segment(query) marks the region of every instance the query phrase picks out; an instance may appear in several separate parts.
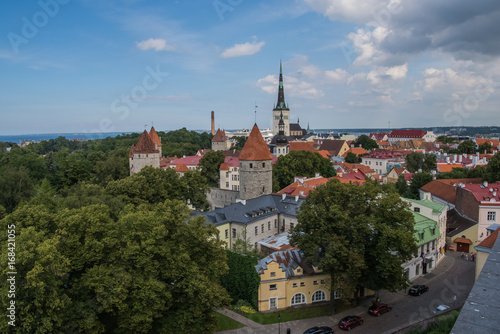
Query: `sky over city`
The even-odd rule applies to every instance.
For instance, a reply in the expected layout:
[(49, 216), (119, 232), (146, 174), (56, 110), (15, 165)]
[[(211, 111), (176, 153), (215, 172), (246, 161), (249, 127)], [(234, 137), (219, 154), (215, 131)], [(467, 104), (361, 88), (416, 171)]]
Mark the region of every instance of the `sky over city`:
[(500, 125), (500, 0), (439, 0), (209, 0), (158, 1), (148, 0), (42, 0), (38, 1), (3, 1), (0, 13), (0, 134), (95, 132), (140, 132), (153, 124), (157, 130), (172, 130), (184, 127), (190, 130), (209, 130), (210, 112), (215, 110), (215, 126), (227, 129), (249, 128), (256, 122), (262, 128), (272, 127), (272, 110), (277, 99), (280, 58), (283, 65), (285, 99), (291, 111), (291, 120), (314, 129), (337, 128), (415, 127)]

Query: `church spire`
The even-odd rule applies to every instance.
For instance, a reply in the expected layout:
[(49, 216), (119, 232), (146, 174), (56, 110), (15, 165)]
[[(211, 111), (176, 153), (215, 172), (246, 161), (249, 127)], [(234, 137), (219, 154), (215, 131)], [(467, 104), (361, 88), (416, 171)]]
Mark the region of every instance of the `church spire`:
[(287, 109), (284, 96), (283, 78), (282, 71), (282, 63), (280, 58), (280, 68), (279, 83), (278, 98), (276, 106), (275, 110), (276, 109)]

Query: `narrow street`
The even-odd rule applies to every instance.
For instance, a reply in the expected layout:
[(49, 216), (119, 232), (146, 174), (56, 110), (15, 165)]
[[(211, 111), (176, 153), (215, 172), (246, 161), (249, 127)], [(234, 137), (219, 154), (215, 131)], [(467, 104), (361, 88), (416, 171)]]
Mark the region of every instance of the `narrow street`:
[[(277, 324), (263, 326), (258, 324), (240, 329), (222, 332), (226, 334), (248, 334), (287, 333), (287, 328), (291, 328), (291, 334), (301, 334), (309, 328), (316, 326), (328, 326), (333, 328), (335, 333), (343, 332), (337, 325), (338, 321), (344, 316), (356, 314), (364, 318), (364, 324), (351, 330), (352, 333), (390, 334), (407, 326), (432, 317), (438, 314), (434, 312), (439, 305), (446, 305), (452, 308), (460, 306), (464, 303), (474, 283), (475, 262), (462, 260), (459, 254), (449, 252), (441, 264), (428, 274), (414, 280), (413, 284), (423, 284), (429, 287), (429, 291), (419, 296), (410, 296), (404, 290), (396, 293), (390, 293), (383, 290), (380, 294), (381, 302), (391, 303), (392, 311), (377, 317), (370, 316), (367, 311), (372, 299), (363, 300), (360, 306), (345, 312), (329, 317), (323, 317), (293, 321), (281, 324), (280, 330)], [(455, 292), (457, 296), (457, 305), (454, 305), (453, 299)]]

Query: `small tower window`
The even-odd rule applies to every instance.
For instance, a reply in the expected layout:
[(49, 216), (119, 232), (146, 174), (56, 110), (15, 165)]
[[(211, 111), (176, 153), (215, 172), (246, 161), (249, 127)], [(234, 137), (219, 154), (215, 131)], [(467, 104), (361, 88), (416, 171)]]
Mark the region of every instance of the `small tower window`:
[(262, 167), (265, 168), (265, 163), (262, 163)]
[(253, 163), (249, 163), (249, 168), (253, 168)]

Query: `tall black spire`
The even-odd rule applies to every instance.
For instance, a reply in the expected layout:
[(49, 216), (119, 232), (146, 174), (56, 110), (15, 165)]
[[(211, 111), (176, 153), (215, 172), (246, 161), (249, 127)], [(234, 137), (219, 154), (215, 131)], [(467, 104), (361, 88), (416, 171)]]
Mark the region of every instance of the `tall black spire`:
[(286, 106), (284, 95), (283, 79), (282, 70), (282, 63), (280, 59), (280, 68), (279, 83), (278, 98), (277, 103), (275, 109), (279, 109), (283, 110), (284, 109), (288, 109)]

